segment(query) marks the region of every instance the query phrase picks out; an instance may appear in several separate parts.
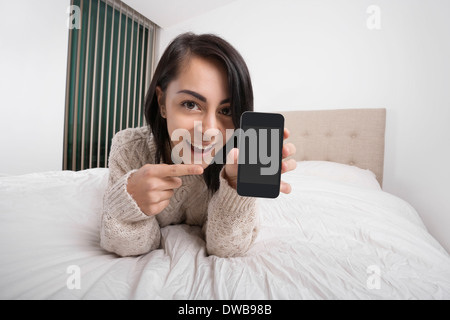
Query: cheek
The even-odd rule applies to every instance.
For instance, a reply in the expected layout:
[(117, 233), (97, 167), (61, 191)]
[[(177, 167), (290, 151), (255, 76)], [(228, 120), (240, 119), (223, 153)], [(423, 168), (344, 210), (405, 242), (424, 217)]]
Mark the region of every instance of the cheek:
[[(174, 113), (167, 112), (167, 118), (166, 118), (169, 137), (170, 139), (173, 135), (175, 131), (176, 134), (173, 136), (178, 136), (185, 133), (185, 131), (189, 132), (193, 132), (194, 124), (191, 119), (182, 115), (178, 115)], [(175, 139), (177, 141), (171, 141), (172, 146), (178, 144), (178, 143), (183, 140), (180, 138), (179, 140)]]

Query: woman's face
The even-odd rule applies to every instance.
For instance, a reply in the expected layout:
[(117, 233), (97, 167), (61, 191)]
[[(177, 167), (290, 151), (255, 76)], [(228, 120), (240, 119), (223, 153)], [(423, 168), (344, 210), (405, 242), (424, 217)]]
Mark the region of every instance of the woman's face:
[(214, 60), (194, 56), (189, 59), (181, 69), (177, 78), (170, 82), (164, 95), (158, 86), (157, 93), (161, 113), (167, 121), (168, 133), (171, 138), (172, 152), (172, 162), (178, 162), (201, 164), (204, 169), (209, 165), (216, 152), (225, 144), (227, 137), (227, 129), (234, 129), (233, 121), (231, 115), (231, 110), (227, 76), (226, 71), (221, 64)]

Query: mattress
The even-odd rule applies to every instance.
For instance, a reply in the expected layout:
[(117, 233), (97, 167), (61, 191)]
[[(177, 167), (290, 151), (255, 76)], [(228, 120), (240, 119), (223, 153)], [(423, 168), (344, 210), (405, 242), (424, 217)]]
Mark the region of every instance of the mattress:
[(103, 196), (107, 184), (108, 170), (99, 168), (80, 171), (61, 171), (38, 173), (0, 178), (0, 299), (253, 299), (257, 300), (328, 299), (450, 299), (450, 256), (426, 229), (416, 210), (406, 201), (381, 190), (375, 179), (371, 181), (367, 171), (358, 172), (352, 176), (337, 169), (320, 171), (320, 165), (306, 167), (299, 162), (296, 170), (283, 174), (283, 180), (291, 184), (292, 192), (273, 199), (257, 199), (261, 226), (260, 232), (254, 244), (244, 257), (222, 258), (206, 255), (205, 243), (200, 227), (181, 224), (162, 228), (161, 248), (141, 256), (121, 258), (105, 251), (99, 245), (99, 230)]

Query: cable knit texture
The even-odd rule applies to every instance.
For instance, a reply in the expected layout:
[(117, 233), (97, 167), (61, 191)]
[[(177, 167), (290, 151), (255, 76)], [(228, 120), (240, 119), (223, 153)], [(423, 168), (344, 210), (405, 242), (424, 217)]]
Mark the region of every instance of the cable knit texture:
[(122, 130), (113, 137), (109, 161), (109, 181), (104, 197), (101, 228), (101, 246), (106, 250), (122, 256), (130, 256), (141, 255), (161, 247), (161, 237), (160, 228), (173, 224), (183, 223), (201, 226), (205, 236), (207, 253), (221, 257), (241, 256), (245, 254), (256, 238), (258, 231), (258, 219), (255, 198), (239, 196), (224, 178), (224, 168), (220, 173), (220, 188), (215, 194), (211, 195), (201, 175), (182, 176), (182, 186), (174, 190), (174, 194), (168, 206), (158, 215), (149, 217), (142, 212), (137, 204), (127, 191), (127, 184), (129, 176), (146, 164), (155, 164), (155, 153), (156, 147), (151, 134), (147, 127)]

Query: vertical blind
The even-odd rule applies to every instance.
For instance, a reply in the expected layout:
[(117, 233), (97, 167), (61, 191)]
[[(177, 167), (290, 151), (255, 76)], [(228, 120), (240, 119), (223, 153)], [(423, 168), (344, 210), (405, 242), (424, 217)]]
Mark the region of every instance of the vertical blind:
[(67, 72), (65, 119), (63, 170), (81, 170), (98, 167), (106, 167), (112, 138), (115, 133), (126, 128), (142, 126), (144, 122), (143, 109), (144, 98), (150, 79), (154, 63), (155, 25), (130, 7), (118, 0), (71, 0), (71, 7), (79, 8), (79, 16), (72, 17), (79, 20), (78, 28), (69, 29), (69, 42)]

